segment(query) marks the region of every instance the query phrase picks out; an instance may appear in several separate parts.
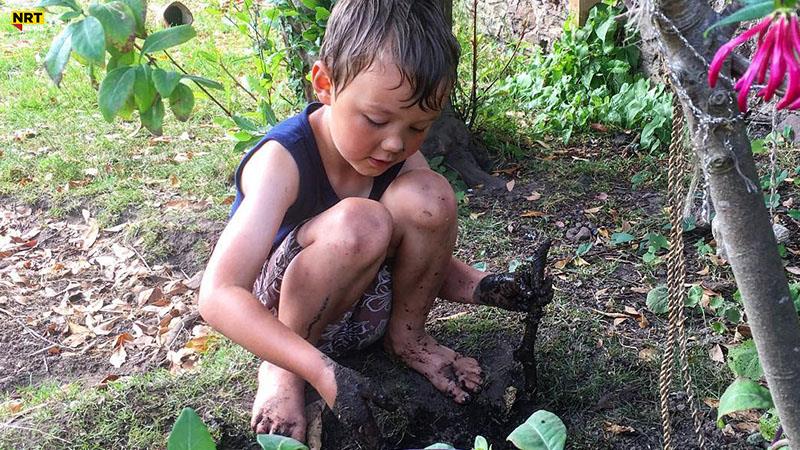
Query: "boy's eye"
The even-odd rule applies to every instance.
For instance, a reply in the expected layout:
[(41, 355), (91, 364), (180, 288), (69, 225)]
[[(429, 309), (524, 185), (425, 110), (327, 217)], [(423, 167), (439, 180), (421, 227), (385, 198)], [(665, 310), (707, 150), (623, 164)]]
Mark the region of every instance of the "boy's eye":
[(375, 126), (381, 126), (386, 124), (388, 122), (382, 122), (375, 120), (374, 120), (368, 116), (364, 115), (364, 117), (370, 125)]
[(414, 131), (416, 133), (422, 133), (426, 131), (427, 127), (421, 129), (419, 128), (414, 127), (410, 127), (412, 131)]

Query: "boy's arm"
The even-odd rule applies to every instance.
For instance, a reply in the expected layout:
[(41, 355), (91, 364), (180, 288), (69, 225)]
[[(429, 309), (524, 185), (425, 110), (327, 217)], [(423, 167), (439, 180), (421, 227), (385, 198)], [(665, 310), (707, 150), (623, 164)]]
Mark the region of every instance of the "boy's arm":
[(268, 256), (274, 238), (286, 211), (298, 196), (299, 171), (292, 157), (279, 143), (271, 141), (249, 159), (242, 173), (242, 186), (245, 196), (237, 211), (223, 231), (211, 256), (203, 277), (199, 295), (199, 310), (205, 320), (213, 327), (260, 358), (297, 374), (317, 389), (329, 405), (333, 404), (336, 391), (336, 385), (331, 362), (317, 349), (279, 321), (252, 294), (252, 287)]

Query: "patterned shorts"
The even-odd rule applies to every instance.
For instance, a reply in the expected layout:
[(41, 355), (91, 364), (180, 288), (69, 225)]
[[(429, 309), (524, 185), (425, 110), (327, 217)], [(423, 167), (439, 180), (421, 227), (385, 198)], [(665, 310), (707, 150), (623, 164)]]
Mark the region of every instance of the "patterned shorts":
[[(391, 288), (391, 269), (387, 261), (381, 266), (376, 276), (357, 303), (338, 320), (326, 326), (317, 344), (318, 348), (327, 355), (336, 356), (352, 351), (362, 349), (383, 337), (390, 316), (392, 295)], [(282, 281), (286, 270), (293, 258), (303, 249), (297, 241), (297, 233), (302, 223), (290, 232), (278, 247), (273, 251), (254, 284), (253, 293), (259, 301), (277, 316)]]

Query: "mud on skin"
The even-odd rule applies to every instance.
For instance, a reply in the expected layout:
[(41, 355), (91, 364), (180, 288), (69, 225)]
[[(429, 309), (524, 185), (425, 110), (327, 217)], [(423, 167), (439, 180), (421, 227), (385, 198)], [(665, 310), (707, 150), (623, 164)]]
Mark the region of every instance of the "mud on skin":
[(531, 262), (522, 266), (514, 273), (505, 273), (488, 275), (482, 279), (476, 287), (473, 296), (476, 303), (489, 306), (493, 306), (512, 311), (523, 312), (531, 312), (533, 308), (545, 306), (552, 298), (552, 280), (544, 277), (544, 268), (551, 241), (547, 240), (538, 247)]

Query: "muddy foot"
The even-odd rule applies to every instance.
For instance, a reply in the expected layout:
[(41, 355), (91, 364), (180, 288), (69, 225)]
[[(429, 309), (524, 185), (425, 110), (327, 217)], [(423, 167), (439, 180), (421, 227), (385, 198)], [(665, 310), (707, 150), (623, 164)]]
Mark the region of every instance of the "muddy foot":
[(306, 419), (304, 410), (305, 394), (305, 381), (296, 375), (264, 361), (259, 370), (258, 378), (259, 384), (252, 410), (251, 427), (256, 434), (277, 434), (291, 437), (304, 443), (306, 432)]
[(479, 391), (482, 383), (482, 371), (478, 363), (475, 359), (463, 356), (448, 348), (439, 344), (429, 334), (422, 332), (415, 334), (413, 332), (406, 336), (391, 338), (387, 336), (386, 345), (388, 351), (395, 354), (407, 365), (423, 375), (439, 390), (447, 394), (460, 404), (468, 402), (474, 394)]

